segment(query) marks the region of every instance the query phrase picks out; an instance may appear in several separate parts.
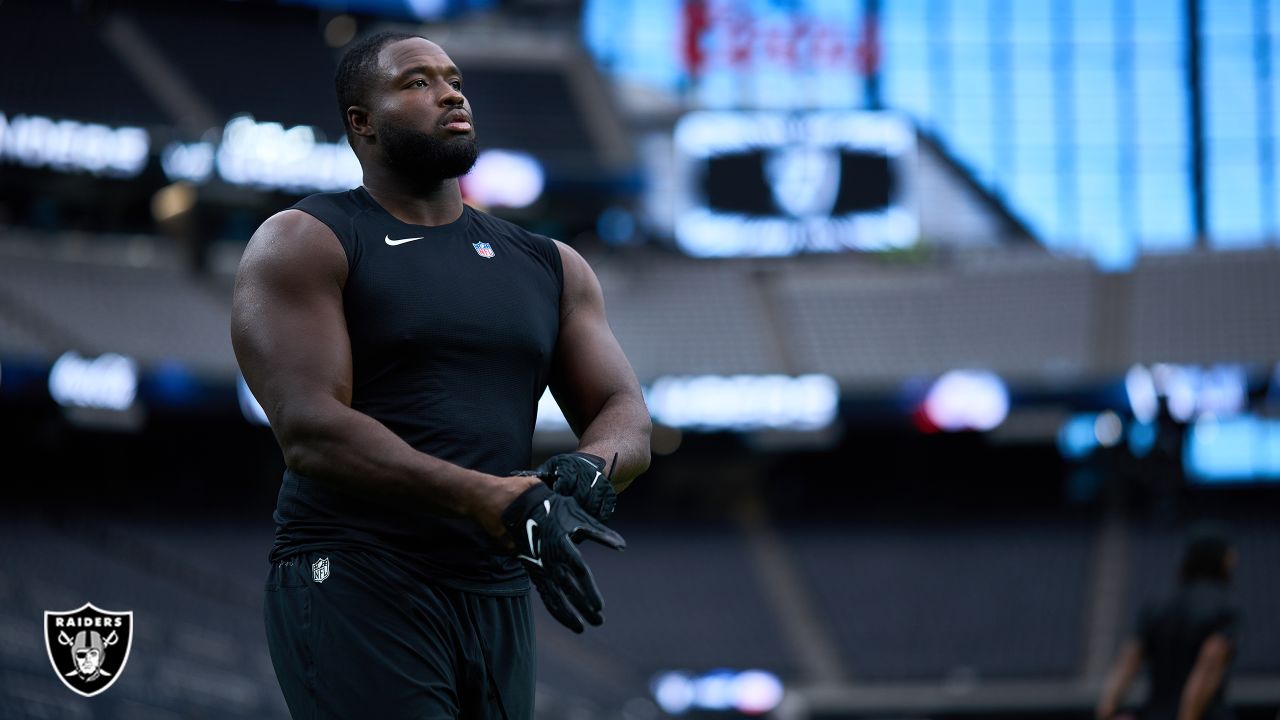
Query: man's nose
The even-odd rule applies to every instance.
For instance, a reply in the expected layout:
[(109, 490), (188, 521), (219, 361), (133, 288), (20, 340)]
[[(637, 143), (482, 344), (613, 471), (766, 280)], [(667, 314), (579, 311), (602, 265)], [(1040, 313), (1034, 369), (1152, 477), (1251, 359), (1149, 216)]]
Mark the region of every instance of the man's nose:
[(465, 102), (465, 98), (461, 92), (449, 85), (448, 89), (441, 99), (441, 104), (448, 106), (462, 106)]

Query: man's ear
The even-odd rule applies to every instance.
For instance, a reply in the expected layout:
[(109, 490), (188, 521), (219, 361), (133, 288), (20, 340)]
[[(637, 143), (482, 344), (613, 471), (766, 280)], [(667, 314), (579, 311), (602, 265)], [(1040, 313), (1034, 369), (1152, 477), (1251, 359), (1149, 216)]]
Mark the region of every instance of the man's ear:
[(348, 122), (353, 135), (362, 137), (367, 140), (372, 138), (375, 134), (371, 121), (369, 111), (364, 106), (358, 105), (348, 107), (346, 113)]

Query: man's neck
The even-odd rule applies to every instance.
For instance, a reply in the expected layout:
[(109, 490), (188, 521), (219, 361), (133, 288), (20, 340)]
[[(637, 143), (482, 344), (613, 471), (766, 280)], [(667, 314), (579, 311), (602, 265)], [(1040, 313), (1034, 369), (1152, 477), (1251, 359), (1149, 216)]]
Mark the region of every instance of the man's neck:
[(408, 224), (427, 226), (441, 226), (457, 220), (463, 213), (463, 202), (457, 178), (449, 178), (433, 184), (415, 186), (387, 172), (365, 172), (363, 185), (376, 202), (395, 218)]

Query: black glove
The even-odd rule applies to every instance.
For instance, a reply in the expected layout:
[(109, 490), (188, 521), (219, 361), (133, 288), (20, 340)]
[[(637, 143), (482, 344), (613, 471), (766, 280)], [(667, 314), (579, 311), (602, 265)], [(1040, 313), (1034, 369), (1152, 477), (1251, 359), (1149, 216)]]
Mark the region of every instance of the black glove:
[(584, 627), (578, 615), (596, 627), (603, 623), (603, 600), (590, 571), (574, 544), (585, 538), (618, 550), (625, 549), (625, 540), (617, 533), (602, 525), (583, 510), (572, 497), (559, 495), (544, 485), (538, 484), (529, 488), (504, 511), (501, 519), (516, 548), (515, 554), (522, 562), (550, 614), (562, 624), (577, 633), (583, 632)]
[(617, 498), (609, 477), (605, 472), (606, 464), (602, 458), (587, 453), (573, 452), (553, 456), (532, 472), (520, 473), (536, 475), (558, 493), (575, 499), (579, 506), (603, 523), (607, 523), (615, 511)]

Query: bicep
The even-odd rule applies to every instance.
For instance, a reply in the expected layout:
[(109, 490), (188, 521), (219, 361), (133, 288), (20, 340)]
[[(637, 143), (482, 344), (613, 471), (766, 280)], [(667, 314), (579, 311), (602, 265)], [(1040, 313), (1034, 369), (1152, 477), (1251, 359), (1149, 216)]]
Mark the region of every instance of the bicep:
[(331, 231), (312, 217), (296, 211), (278, 214), (262, 226), (250, 241), (237, 274), (232, 311), (232, 339), (237, 359), (247, 382), (267, 414), (278, 434), (316, 404), (337, 401), (349, 406), (351, 387), (351, 355), (342, 303), (342, 285), (346, 276), (346, 257)]
[(639, 383), (607, 321), (602, 290), (594, 274), (580, 255), (559, 244), (564, 267), (565, 286), (562, 295), (562, 314), (551, 379), (551, 389), (575, 432), (580, 434), (610, 398), (620, 393), (640, 395)]

